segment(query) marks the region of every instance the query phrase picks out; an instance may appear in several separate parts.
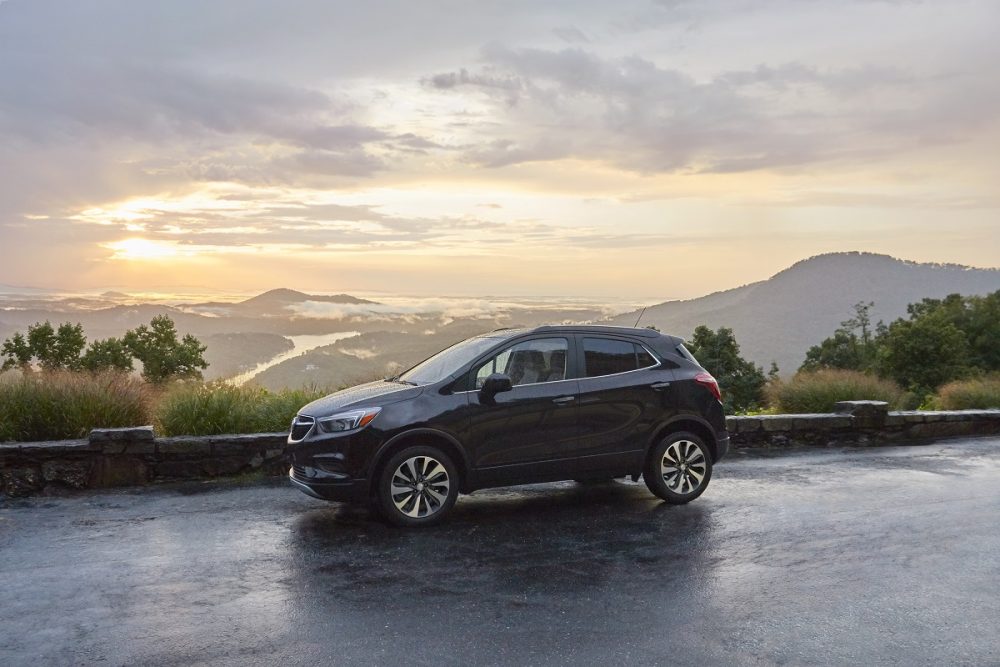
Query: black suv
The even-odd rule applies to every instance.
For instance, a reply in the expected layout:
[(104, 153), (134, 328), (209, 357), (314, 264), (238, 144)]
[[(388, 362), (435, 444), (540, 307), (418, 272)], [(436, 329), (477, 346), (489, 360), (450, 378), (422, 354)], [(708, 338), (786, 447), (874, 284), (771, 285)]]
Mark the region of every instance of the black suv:
[(650, 491), (667, 502), (681, 505), (699, 496), (709, 483), (713, 464), (727, 452), (729, 443), (718, 384), (683, 346), (683, 340), (648, 329), (597, 326), (544, 326), (531, 329), (499, 330), (457, 343), (396, 377), (339, 391), (303, 407), (293, 421), (289, 439), (290, 481), (309, 495), (328, 500), (370, 503), (390, 522), (404, 526), (436, 523), (450, 511), (458, 496), (481, 488), (572, 479), (582, 482), (642, 475)]

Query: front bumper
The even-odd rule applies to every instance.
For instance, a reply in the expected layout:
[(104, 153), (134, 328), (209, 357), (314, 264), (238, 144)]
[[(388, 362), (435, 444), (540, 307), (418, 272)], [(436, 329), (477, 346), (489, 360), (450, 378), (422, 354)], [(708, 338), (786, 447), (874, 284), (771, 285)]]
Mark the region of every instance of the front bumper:
[(292, 466), (288, 474), (290, 482), (306, 494), (319, 499), (339, 502), (362, 503), (367, 501), (368, 485), (365, 479), (349, 479), (332, 481), (328, 479), (317, 480), (301, 474)]

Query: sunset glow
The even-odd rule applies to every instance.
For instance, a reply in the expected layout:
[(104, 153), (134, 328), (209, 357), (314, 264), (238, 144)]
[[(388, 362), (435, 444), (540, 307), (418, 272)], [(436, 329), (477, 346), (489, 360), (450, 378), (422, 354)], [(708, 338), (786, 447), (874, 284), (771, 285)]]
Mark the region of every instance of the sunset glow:
[(138, 238), (130, 238), (125, 240), (107, 243), (103, 246), (113, 251), (112, 259), (136, 261), (137, 260), (166, 260), (176, 258), (181, 254), (174, 244), (159, 242)]
[[(572, 3), (539, 10), (537, 3), (451, 7), (444, 23), (433, 6), (355, 7), (309, 1), (292, 8), (175, 2), (152, 22), (141, 4), (63, 5), (59, 13), (27, 0), (0, 2), (0, 57), (13, 66), (0, 69), (0, 171), (0, 283), (144, 290), (182, 277), (186, 286), (255, 291), (281, 284), (320, 291), (408, 290), (423, 293), (633, 295), (637, 284), (652, 284), (662, 298), (687, 297), (761, 279), (800, 259), (825, 252), (861, 250), (918, 260), (992, 266), (1000, 264), (997, 215), (1000, 208), (1000, 81), (985, 64), (1000, 60), (1000, 5), (984, 0), (945, 3), (834, 1)], [(238, 13), (242, 32), (229, 29)]]

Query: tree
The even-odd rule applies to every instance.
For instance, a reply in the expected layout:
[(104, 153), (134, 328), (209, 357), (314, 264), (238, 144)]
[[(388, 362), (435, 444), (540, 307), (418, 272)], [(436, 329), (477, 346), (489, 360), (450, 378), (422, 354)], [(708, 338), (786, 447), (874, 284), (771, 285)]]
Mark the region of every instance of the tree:
[(202, 356), (206, 348), (192, 335), (186, 335), (179, 341), (173, 321), (167, 316), (158, 316), (153, 318), (148, 327), (143, 325), (126, 333), (122, 339), (112, 338), (93, 341), (89, 346), (81, 324), (64, 323), (55, 330), (49, 321), (28, 326), (27, 335), (16, 333), (4, 342), (0, 350), (3, 361), (0, 371), (16, 367), (27, 373), (33, 372), (33, 361), (44, 371), (66, 370), (98, 372), (108, 370), (127, 372), (133, 371), (133, 357), (143, 362), (143, 376), (150, 382), (160, 383), (176, 378), (201, 378), (201, 371), (209, 366)]
[(933, 318), (938, 322), (949, 322), (962, 332), (968, 345), (969, 358), (968, 363), (971, 368), (985, 372), (1000, 371), (1000, 347), (997, 343), (1000, 339), (1000, 290), (985, 296), (964, 297), (958, 294), (953, 294), (941, 299), (926, 299), (907, 307), (911, 320)]
[(133, 371), (133, 361), (132, 356), (124, 341), (116, 338), (110, 338), (102, 340), (94, 340), (82, 356), (80, 365), (83, 369), (92, 372), (99, 372), (109, 370), (128, 372)]
[(882, 345), (879, 352), (878, 367), (880, 374), (891, 378), (919, 395), (926, 395), (947, 382), (963, 377), (970, 372), (969, 346), (964, 333), (941, 314), (920, 316), (910, 320), (898, 320), (889, 326), (882, 338)]
[(762, 403), (762, 393), (766, 380), (763, 369), (740, 356), (740, 348), (731, 329), (722, 327), (715, 331), (706, 326), (699, 326), (687, 345), (688, 349), (719, 383), (727, 411), (734, 412), (741, 412), (757, 408)]
[[(49, 368), (57, 370), (79, 370), (81, 354), (86, 345), (86, 338), (81, 324), (62, 323), (57, 329), (53, 348), (48, 360)], [(43, 366), (47, 363), (43, 360)]]
[(18, 368), (25, 372), (31, 372), (31, 362), (33, 355), (30, 345), (24, 335), (18, 332), (8, 339), (4, 341), (2, 348), (0, 348), (0, 354), (5, 358), (0, 370), (8, 370), (12, 368)]
[(150, 382), (160, 384), (172, 379), (201, 379), (201, 370), (209, 367), (202, 355), (207, 348), (191, 335), (186, 335), (179, 341), (174, 323), (170, 317), (162, 315), (153, 318), (149, 326), (143, 325), (126, 333), (123, 340), (129, 352), (143, 364), (143, 377)]
[(872, 343), (872, 331), (871, 326), (870, 311), (874, 306), (874, 302), (859, 302), (854, 306), (855, 316), (841, 323), (841, 328), (850, 331), (861, 331), (860, 339), (861, 345), (866, 347)]
[(17, 333), (5, 341), (0, 351), (5, 358), (1, 369), (5, 370), (16, 367), (26, 372), (31, 372), (32, 359), (36, 359), (43, 370), (47, 371), (66, 370), (80, 370), (80, 354), (87, 342), (81, 324), (63, 323), (55, 330), (49, 321), (29, 325), (27, 336)]
[(836, 368), (860, 370), (891, 378), (915, 393), (925, 395), (945, 383), (970, 375), (1000, 371), (1000, 290), (989, 295), (965, 297), (955, 293), (942, 299), (924, 299), (907, 307), (908, 317), (899, 319), (887, 326), (881, 323), (872, 329), (868, 309), (874, 304), (862, 302), (855, 306), (856, 316), (844, 322), (834, 335), (809, 350), (801, 370), (815, 370), (821, 368)]
[(884, 328), (881, 323), (873, 329), (871, 324), (870, 311), (874, 306), (873, 302), (860, 302), (854, 306), (855, 316), (843, 322), (833, 335), (807, 351), (805, 362), (800, 366), (800, 371), (813, 371), (823, 369), (835, 369), (867, 371), (872, 369), (877, 355), (878, 341), (878, 332)]

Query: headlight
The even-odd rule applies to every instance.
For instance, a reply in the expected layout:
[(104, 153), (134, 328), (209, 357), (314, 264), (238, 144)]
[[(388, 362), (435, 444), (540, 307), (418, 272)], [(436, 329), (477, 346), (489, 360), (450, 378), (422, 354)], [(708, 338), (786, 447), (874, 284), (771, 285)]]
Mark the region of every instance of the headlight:
[(320, 430), (325, 433), (334, 433), (355, 430), (362, 428), (368, 425), (375, 418), (382, 408), (374, 407), (348, 411), (330, 416), (318, 419), (318, 425)]

